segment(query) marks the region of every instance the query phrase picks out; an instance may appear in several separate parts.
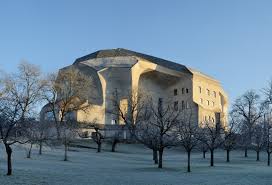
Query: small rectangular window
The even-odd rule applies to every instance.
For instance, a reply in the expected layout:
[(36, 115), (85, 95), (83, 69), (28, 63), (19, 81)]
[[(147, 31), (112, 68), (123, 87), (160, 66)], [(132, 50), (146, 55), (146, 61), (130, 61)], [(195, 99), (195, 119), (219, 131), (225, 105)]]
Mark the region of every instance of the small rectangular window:
[(211, 90), (207, 89), (207, 95), (210, 96), (210, 91)]
[(174, 89), (174, 96), (177, 96), (178, 92), (178, 90), (176, 89)]
[(117, 124), (117, 120), (112, 120), (111, 123), (112, 125), (116, 125)]
[(215, 106), (215, 102), (212, 102), (212, 106), (214, 107)]
[(207, 100), (207, 104), (209, 107), (210, 103), (209, 100)]
[(184, 94), (184, 88), (182, 88), (182, 94)]
[(186, 102), (182, 101), (182, 110), (186, 109), (185, 108), (185, 103)]
[(203, 99), (201, 97), (200, 100), (201, 104), (203, 104)]
[(214, 90), (213, 94), (216, 99), (216, 97), (217, 95), (215, 91)]
[(175, 101), (174, 104), (174, 110), (177, 111), (178, 111), (178, 101)]
[(186, 93), (188, 94), (189, 93), (189, 89), (187, 87), (186, 89)]
[(202, 89), (199, 85), (199, 93), (201, 94), (202, 93)]

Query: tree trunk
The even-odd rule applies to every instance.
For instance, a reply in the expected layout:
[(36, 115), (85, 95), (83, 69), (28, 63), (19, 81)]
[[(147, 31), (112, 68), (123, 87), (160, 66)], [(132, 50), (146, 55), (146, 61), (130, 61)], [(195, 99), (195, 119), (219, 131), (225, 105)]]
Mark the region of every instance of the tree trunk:
[(206, 159), (206, 151), (203, 151), (203, 159)]
[(11, 145), (5, 144), (6, 151), (7, 155), (7, 176), (11, 176), (12, 174), (12, 164), (11, 160), (12, 150), (10, 146)]
[(162, 168), (164, 166), (162, 165), (163, 159), (163, 149), (160, 149), (159, 152), (159, 163), (158, 168)]
[(68, 161), (68, 154), (67, 156), (68, 149), (68, 145), (65, 141), (65, 150), (64, 157), (64, 161)]
[(153, 149), (153, 156), (154, 164), (158, 164), (158, 155), (157, 150)]
[(101, 143), (98, 143), (98, 145), (97, 152), (100, 153), (101, 151)]
[(249, 149), (245, 148), (245, 153), (244, 157), (247, 158), (248, 156), (248, 150)]
[(114, 140), (112, 144), (112, 150), (110, 151), (115, 152), (116, 151), (115, 148), (116, 150), (117, 141)]
[(225, 151), (227, 151), (227, 162), (230, 162), (230, 150), (229, 149)]
[(42, 155), (42, 151), (43, 143), (44, 142), (40, 141), (39, 146), (39, 155)]
[(210, 150), (211, 154), (210, 165), (212, 168), (214, 165), (214, 150), (212, 150), (214, 149)]
[(31, 143), (30, 147), (27, 154), (27, 158), (29, 158), (30, 160), (31, 156), (31, 155), (33, 143)]
[(191, 167), (190, 163), (191, 159), (191, 151), (187, 151), (188, 160), (187, 163), (187, 172), (190, 173), (191, 171)]
[(256, 161), (260, 161), (260, 157), (259, 156), (260, 151), (258, 150), (255, 152), (257, 153), (257, 157)]
[(267, 165), (270, 166), (270, 157), (271, 153), (269, 152), (267, 152), (268, 156), (267, 154), (268, 158), (267, 161)]

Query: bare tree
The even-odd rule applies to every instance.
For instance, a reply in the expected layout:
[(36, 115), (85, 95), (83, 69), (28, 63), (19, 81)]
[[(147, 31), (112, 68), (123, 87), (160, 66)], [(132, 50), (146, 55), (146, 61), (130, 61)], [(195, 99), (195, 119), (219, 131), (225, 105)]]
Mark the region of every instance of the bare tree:
[(271, 142), (272, 133), (271, 135), (272, 128), (270, 120), (270, 116), (267, 118), (266, 119), (264, 115), (264, 147), (267, 154), (267, 164), (269, 167), (271, 162), (270, 162), (272, 150), (272, 140)]
[(183, 110), (180, 115), (177, 127), (177, 132), (179, 137), (179, 142), (185, 150), (186, 150), (188, 159), (187, 160), (187, 172), (191, 172), (191, 153), (194, 148), (198, 145), (199, 141), (199, 130), (198, 123), (194, 122), (193, 123), (192, 115), (192, 111), (190, 107), (189, 109)]
[(214, 167), (214, 152), (218, 147), (222, 145), (224, 140), (223, 141), (222, 135), (223, 131), (224, 131), (221, 125), (218, 122), (217, 124), (210, 122), (206, 121), (208, 122), (205, 122), (205, 126), (202, 128), (201, 129), (200, 138), (199, 136), (200, 141), (204, 143), (206, 145), (210, 152), (211, 157), (210, 158), (210, 166)]
[(151, 110), (151, 116), (148, 122), (146, 123), (149, 124), (152, 128), (152, 129), (155, 134), (151, 137), (155, 137), (156, 138), (152, 140), (157, 144), (157, 148), (159, 155), (159, 161), (158, 168), (162, 168), (163, 166), (163, 153), (165, 148), (168, 148), (176, 145), (176, 141), (177, 137), (175, 129), (178, 122), (178, 118), (180, 114), (180, 111), (176, 111), (174, 107), (169, 103), (165, 102), (165, 104), (160, 98), (157, 106), (153, 103), (150, 108)]
[(127, 104), (123, 105), (120, 101), (120, 96), (117, 88), (111, 97), (111, 101), (113, 105), (113, 109), (109, 112), (121, 119), (124, 123), (126, 128), (130, 131), (130, 140), (135, 140), (143, 144), (147, 147), (153, 151), (153, 159), (155, 164), (158, 164), (158, 154), (157, 129), (153, 125), (149, 124), (149, 122), (151, 115), (151, 107), (152, 101), (147, 92), (137, 89), (133, 89), (127, 93)]
[(253, 143), (252, 141), (253, 148), (256, 152), (256, 161), (259, 161), (260, 159), (259, 155), (261, 151), (262, 150), (265, 143), (264, 136), (264, 129), (263, 125), (259, 124), (258, 124), (254, 126), (253, 131), (253, 139), (252, 137)]
[(33, 145), (38, 145), (39, 149), (39, 155), (42, 155), (42, 149), (44, 145), (45, 145), (49, 146), (50, 138), (51, 138), (55, 137), (51, 131), (52, 124), (51, 124), (48, 122), (41, 122), (34, 119), (33, 120), (28, 122), (27, 129), (27, 137), (30, 145), (28, 150), (27, 153), (27, 158), (31, 158), (31, 153)]
[[(148, 118), (137, 123), (137, 124), (135, 127), (135, 137), (137, 140), (139, 142), (145, 145), (145, 146), (153, 151), (153, 158), (154, 164), (158, 164), (159, 160), (158, 161), (159, 139), (159, 131), (157, 127), (150, 123), (150, 117), (148, 116)], [(146, 115), (149, 115), (151, 112), (150, 110), (146, 109), (145, 112)]]
[(116, 116), (121, 119), (124, 123), (126, 127), (130, 132), (130, 138), (131, 140), (135, 140), (135, 131), (137, 123), (142, 122), (144, 118), (141, 116), (145, 113), (142, 112), (145, 111), (146, 100), (147, 101), (149, 101), (149, 97), (148, 97), (147, 93), (137, 89), (133, 89), (127, 93), (126, 105), (121, 102), (121, 99), (117, 88), (113, 93), (111, 100), (113, 107), (109, 112), (110, 113)]
[(199, 148), (202, 153), (203, 160), (204, 159), (206, 159), (206, 153), (207, 153), (209, 149), (208, 149), (207, 145), (202, 142), (200, 142), (199, 147)]
[(0, 114), (1, 119), (0, 126), (0, 133), (1, 139), (5, 147), (7, 155), (7, 175), (12, 175), (12, 150), (11, 146), (16, 143), (25, 143), (27, 142), (25, 134), (26, 134), (27, 130), (26, 124), (32, 116), (35, 111), (37, 103), (40, 101), (42, 91), (44, 84), (41, 78), (41, 73), (38, 67), (25, 62), (26, 63), (21, 63), (18, 67), (18, 73), (14, 74), (7, 75), (3, 80), (4, 94), (1, 98), (0, 103)]
[(123, 129), (121, 128), (123, 128), (122, 125), (120, 130), (116, 130), (112, 136), (108, 137), (107, 138), (111, 144), (112, 148), (111, 146), (111, 152), (116, 152), (116, 148), (117, 144), (121, 142), (122, 140)]
[[(47, 105), (45, 107), (44, 114), (49, 114), (50, 112), (51, 118), (50, 118), (55, 124), (57, 133), (57, 137), (60, 138), (60, 128), (65, 121), (67, 116), (68, 117), (75, 119), (75, 113), (78, 111), (85, 111), (91, 107), (90, 103), (94, 98), (90, 93), (90, 89), (92, 89), (94, 83), (93, 79), (80, 72), (80, 70), (75, 67), (71, 67), (71, 68), (60, 71), (58, 75), (54, 74), (49, 74), (47, 81), (47, 85), (44, 92), (44, 98), (47, 102)], [(46, 115), (43, 116), (46, 117)]]
[(59, 139), (64, 147), (64, 161), (68, 161), (68, 154), (69, 146), (78, 135), (77, 136), (78, 123), (73, 120), (65, 119), (59, 127)]
[(272, 140), (271, 142), (272, 134), (271, 118), (272, 108), (272, 80), (271, 80), (266, 88), (265, 87), (263, 91), (265, 98), (265, 102), (264, 100), (263, 106), (265, 107), (264, 122), (264, 134), (265, 148), (267, 155), (267, 165), (270, 166), (271, 155), (272, 151)]
[(95, 132), (92, 132), (92, 137), (93, 141), (97, 144), (97, 153), (100, 153), (101, 151), (102, 141), (103, 143), (104, 138), (103, 134), (102, 134), (100, 129), (99, 126), (100, 125), (94, 125), (94, 128)]
[(230, 162), (230, 152), (235, 149), (235, 147), (237, 143), (237, 136), (239, 129), (240, 123), (239, 116), (238, 116), (233, 112), (231, 112), (230, 115), (229, 123), (228, 127), (224, 129), (224, 149), (225, 149), (227, 154), (227, 158), (226, 162)]
[(248, 152), (247, 154), (248, 149), (252, 142), (252, 138), (254, 126), (256, 125), (258, 121), (262, 116), (263, 110), (260, 106), (260, 97), (255, 91), (251, 90), (242, 95), (241, 97), (236, 100), (233, 106), (233, 110), (236, 114), (240, 115), (242, 120), (243, 120), (243, 125), (240, 127), (244, 138), (243, 140), (245, 141), (244, 145), (245, 153), (245, 157), (248, 157)]

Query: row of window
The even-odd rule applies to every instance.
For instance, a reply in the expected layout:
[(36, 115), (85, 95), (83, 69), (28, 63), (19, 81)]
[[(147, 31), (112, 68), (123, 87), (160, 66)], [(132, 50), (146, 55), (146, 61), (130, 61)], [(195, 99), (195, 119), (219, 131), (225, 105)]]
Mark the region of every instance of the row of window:
[(207, 122), (211, 122), (214, 123), (215, 121), (215, 119), (213, 117), (209, 116), (204, 116), (204, 117), (203, 121)]
[[(215, 102), (214, 101), (206, 100), (206, 105), (209, 106), (211, 105), (213, 108), (215, 106)], [(203, 98), (200, 98), (201, 105), (202, 104), (204, 104), (204, 102)]]
[[(181, 91), (182, 94), (186, 94), (184, 93), (188, 94), (189, 93), (189, 89), (187, 88), (182, 88)], [(174, 89), (174, 96), (177, 96), (178, 94), (178, 89)]]
[[(206, 94), (209, 96), (211, 96), (211, 91), (208, 89), (206, 89)], [(217, 96), (217, 95), (216, 91), (213, 91), (212, 95), (215, 99)], [(203, 87), (199, 86), (199, 93), (202, 94), (202, 88)]]
[[(181, 108), (182, 110), (187, 109), (191, 108), (190, 107), (189, 102), (186, 102), (182, 100), (181, 103)], [(177, 111), (179, 110), (179, 103), (180, 102), (176, 101), (174, 103), (174, 110)]]

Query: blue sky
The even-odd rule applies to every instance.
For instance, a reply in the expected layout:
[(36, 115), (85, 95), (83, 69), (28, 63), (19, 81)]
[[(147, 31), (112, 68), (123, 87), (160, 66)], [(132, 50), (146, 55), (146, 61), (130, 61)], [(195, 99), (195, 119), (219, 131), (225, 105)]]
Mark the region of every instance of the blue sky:
[(55, 71), (60, 68), (70, 64), (77, 58), (100, 49), (113, 48), (125, 48), (149, 54), (184, 64), (202, 71), (220, 80), (232, 100), (248, 89), (262, 89), (272, 77), (271, 71), (272, 67), (272, 1), (258, 0), (165, 0), (96, 0), (7, 0), (0, 0), (0, 68), (9, 71), (13, 71), (18, 63), (23, 60), (40, 65), (45, 72)]

